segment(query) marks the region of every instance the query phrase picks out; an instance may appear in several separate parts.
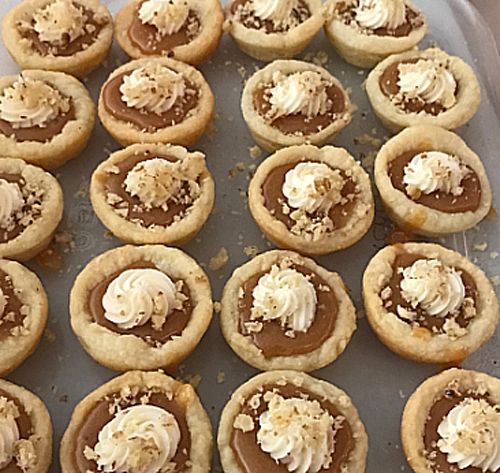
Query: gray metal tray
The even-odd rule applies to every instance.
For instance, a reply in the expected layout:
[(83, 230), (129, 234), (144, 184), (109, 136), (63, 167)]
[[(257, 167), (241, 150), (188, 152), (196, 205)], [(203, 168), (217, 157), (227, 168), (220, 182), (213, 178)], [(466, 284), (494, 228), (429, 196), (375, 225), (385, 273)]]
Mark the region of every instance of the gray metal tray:
[[(63, 259), (60, 271), (49, 271), (35, 261), (28, 265), (41, 277), (50, 297), (50, 312), (48, 330), (38, 350), (8, 378), (31, 389), (45, 401), (52, 414), (55, 431), (54, 461), (51, 472), (59, 471), (57, 456), (59, 441), (76, 403), (89, 392), (116, 374), (97, 364), (83, 351), (69, 327), (68, 296), (73, 280), (81, 269), (92, 257), (121, 243), (109, 235), (93, 213), (88, 196), (88, 183), (92, 170), (113, 151), (119, 149), (99, 124), (95, 130), (87, 151), (55, 173), (64, 187), (66, 208), (60, 241), (70, 234), (72, 243), (57, 243), (56, 249)], [(399, 432), (400, 415), (406, 399), (418, 384), (442, 367), (421, 365), (402, 360), (387, 350), (376, 338), (363, 318), (360, 294), (360, 283), (362, 272), (370, 257), (383, 245), (390, 228), (388, 218), (379, 210), (373, 229), (362, 241), (350, 249), (319, 259), (320, 263), (339, 272), (348, 283), (360, 315), (358, 329), (344, 354), (330, 366), (314, 374), (343, 388), (352, 396), (366, 425), (370, 439), (367, 473), (410, 471), (401, 450)], [(226, 36), (212, 61), (201, 67), (215, 92), (217, 116), (213, 130), (195, 147), (206, 153), (208, 164), (216, 179), (217, 195), (215, 211), (198, 237), (184, 248), (205, 266), (225, 246), (231, 259), (220, 271), (207, 270), (212, 283), (215, 300), (219, 300), (223, 285), (234, 268), (246, 261), (252, 245), (263, 251), (270, 247), (252, 220), (246, 208), (244, 195), (251, 172), (261, 159), (252, 159), (248, 149), (254, 145), (240, 114), (239, 99), (244, 79), (260, 65), (240, 52)], [(431, 33), (424, 44), (437, 44), (449, 52), (461, 56), (475, 68), (482, 83), (483, 99), (479, 114), (459, 132), (484, 160), (494, 189), (500, 186), (497, 162), (500, 158), (500, 100), (498, 52), (490, 32), (473, 7), (465, 0), (415, 0), (429, 17)], [(198, 390), (216, 429), (220, 412), (232, 391), (256, 372), (237, 358), (223, 340), (216, 314), (212, 325), (198, 348), (179, 371), (179, 376), (199, 383)], [(373, 145), (361, 144), (355, 138), (366, 134), (384, 141), (388, 134), (372, 114), (361, 86), (367, 73), (345, 64), (336, 55), (322, 33), (301, 57), (320, 61), (352, 91), (352, 99), (359, 109), (353, 122), (336, 141), (337, 145), (345, 147), (370, 170), (373, 160)], [(496, 284), (500, 284), (498, 220), (491, 218), (467, 233), (454, 235), (441, 241), (470, 257), (483, 267)], [(500, 376), (500, 348), (498, 331), (494, 339), (466, 361), (465, 366)], [(111, 71), (127, 59), (116, 45), (103, 68), (92, 74), (86, 83), (96, 100), (100, 86)], [(15, 73), (19, 70), (0, 45), (0, 75)], [(0, 4), (0, 16), (16, 4), (20, 0), (3, 0)], [(125, 0), (104, 0), (114, 14)], [(214, 472), (220, 468), (214, 452)]]

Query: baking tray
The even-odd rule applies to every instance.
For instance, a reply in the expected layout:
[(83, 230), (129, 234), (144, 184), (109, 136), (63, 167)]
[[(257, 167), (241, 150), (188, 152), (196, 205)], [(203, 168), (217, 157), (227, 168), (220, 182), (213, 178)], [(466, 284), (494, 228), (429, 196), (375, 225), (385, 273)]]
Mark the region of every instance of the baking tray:
[[(50, 307), (48, 328), (38, 350), (8, 378), (31, 389), (43, 399), (51, 412), (55, 432), (53, 472), (58, 472), (58, 445), (75, 404), (88, 393), (115, 375), (92, 360), (82, 349), (69, 327), (68, 294), (76, 275), (92, 257), (121, 244), (108, 234), (93, 212), (88, 198), (88, 183), (93, 168), (119, 147), (98, 124), (86, 152), (56, 172), (63, 187), (65, 196), (65, 215), (53, 254), (41, 265), (35, 261), (28, 264), (40, 277), (49, 295)], [(228, 37), (224, 38), (212, 61), (201, 68), (215, 92), (217, 117), (211, 130), (195, 147), (206, 153), (208, 165), (216, 179), (217, 193), (215, 211), (197, 238), (183, 248), (206, 268), (211, 280), (215, 300), (219, 300), (224, 283), (235, 268), (247, 260), (252, 252), (271, 248), (251, 218), (246, 207), (245, 194), (251, 172), (265, 155), (255, 159), (249, 149), (254, 145), (241, 116), (239, 100), (244, 81), (260, 64), (241, 53)], [(357, 406), (368, 431), (370, 442), (367, 473), (409, 471), (400, 444), (399, 429), (401, 411), (407, 398), (419, 383), (443, 367), (417, 364), (400, 359), (379, 342), (363, 318), (360, 290), (362, 272), (370, 257), (383, 245), (392, 228), (378, 202), (378, 210), (374, 226), (367, 236), (352, 248), (318, 259), (321, 264), (340, 273), (349, 286), (359, 314), (358, 329), (344, 354), (330, 366), (315, 373), (319, 377), (334, 383), (348, 392)], [(494, 190), (500, 186), (497, 162), (500, 158), (499, 78), (500, 72), (498, 53), (491, 33), (473, 6), (466, 0), (415, 0), (429, 18), (430, 33), (423, 45), (438, 45), (449, 52), (461, 56), (474, 67), (481, 81), (483, 98), (479, 113), (459, 133), (484, 160)], [(194, 353), (179, 369), (178, 376), (197, 384), (199, 394), (211, 417), (215, 432), (221, 410), (233, 390), (256, 372), (236, 357), (223, 340), (216, 314), (208, 332)], [(314, 42), (301, 57), (321, 63), (351, 89), (353, 102), (359, 107), (354, 120), (334, 143), (345, 147), (371, 171), (376, 144), (387, 138), (388, 133), (373, 116), (361, 86), (366, 77), (366, 72), (346, 64), (337, 56), (321, 32)], [(476, 229), (444, 239), (441, 242), (462, 252), (481, 265), (497, 286), (500, 282), (500, 238), (498, 220), (493, 215)], [(498, 333), (489, 343), (466, 361), (465, 366), (500, 376), (500, 346)], [(104, 66), (85, 81), (95, 100), (101, 85), (112, 70), (127, 59), (115, 44)], [(208, 268), (209, 262), (223, 248), (227, 249), (230, 258), (226, 266), (215, 272)], [(0, 45), (0, 71), (1, 75), (15, 73), (18, 69)], [(114, 15), (125, 0), (104, 0)], [(0, 16), (20, 1), (1, 0)], [(217, 453), (214, 449), (214, 472), (220, 471)], [(46, 267), (58, 265), (62, 267), (54, 272)]]

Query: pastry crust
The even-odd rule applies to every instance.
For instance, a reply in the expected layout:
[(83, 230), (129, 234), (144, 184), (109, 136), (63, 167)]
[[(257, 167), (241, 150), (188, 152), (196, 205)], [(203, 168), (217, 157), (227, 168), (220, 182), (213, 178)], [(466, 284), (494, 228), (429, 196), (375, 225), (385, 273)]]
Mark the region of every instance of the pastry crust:
[[(408, 231), (428, 236), (437, 236), (450, 233), (464, 231), (474, 226), (486, 217), (492, 206), (492, 197), (490, 184), (481, 160), (458, 135), (438, 127), (427, 125), (421, 125), (408, 128), (388, 141), (380, 150), (375, 160), (374, 175), (377, 188), (385, 208), (392, 220), (400, 227)], [(415, 150), (440, 151), (457, 157), (477, 174), (481, 189), (481, 199), (479, 207), (474, 211), (455, 213), (443, 212), (415, 202), (404, 193), (394, 187), (388, 173), (390, 163), (404, 153)]]
[(124, 146), (136, 143), (170, 143), (185, 146), (189, 146), (199, 139), (207, 127), (214, 113), (214, 97), (209, 85), (199, 71), (190, 65), (169, 58), (153, 57), (154, 58), (138, 59), (125, 64), (112, 72), (104, 85), (120, 74), (137, 69), (153, 62), (170, 68), (175, 71), (180, 73), (199, 88), (199, 95), (198, 104), (183, 121), (177, 124), (150, 132), (140, 129), (132, 123), (119, 120), (109, 113), (105, 107), (101, 90), (98, 106), (98, 115), (103, 125), (113, 138)]
[(56, 178), (42, 169), (26, 163), (20, 159), (0, 158), (0, 170), (5, 173), (21, 175), (27, 183), (34, 184), (43, 191), (41, 214), (16, 237), (4, 243), (0, 243), (0, 257), (26, 261), (32, 258), (48, 246), (62, 218), (64, 205), (62, 190)]
[(106, 18), (107, 22), (103, 27), (91, 45), (72, 55), (67, 56), (42, 55), (33, 49), (31, 42), (20, 33), (17, 27), (18, 22), (30, 22), (35, 11), (50, 4), (53, 0), (25, 0), (10, 10), (4, 18), (2, 28), (3, 41), (9, 53), (22, 69), (39, 69), (63, 72), (77, 77), (82, 78), (101, 65), (111, 48), (113, 36), (113, 19), (107, 8), (98, 0), (88, 0), (76, 2)]
[[(70, 98), (75, 114), (75, 119), (68, 121), (60, 133), (56, 135), (48, 142), (25, 141), (19, 142), (14, 138), (0, 133), (0, 148), (4, 156), (19, 158), (48, 170), (52, 170), (61, 166), (81, 153), (86, 146), (91, 136), (95, 124), (96, 108), (87, 90), (82, 83), (73, 77), (64, 73), (38, 70), (26, 70), (21, 73), (25, 77), (43, 81), (56, 88), (65, 96)], [(17, 80), (19, 76), (2, 76), (0, 80), (0, 94)]]
[(200, 195), (193, 203), (190, 211), (181, 219), (166, 226), (160, 226), (146, 227), (121, 216), (116, 211), (107, 201), (107, 192), (105, 186), (107, 176), (116, 165), (131, 156), (148, 153), (152, 156), (156, 155), (173, 157), (178, 160), (182, 160), (196, 153), (191, 153), (185, 148), (178, 146), (159, 144), (136, 144), (114, 153), (97, 167), (92, 176), (90, 191), (90, 196), (95, 213), (106, 227), (116, 236), (126, 243), (139, 244), (152, 244), (181, 245), (187, 242), (197, 234), (208, 218), (213, 208), (215, 196), (215, 188), (213, 179), (206, 165), (199, 177)]
[[(375, 113), (382, 122), (384, 126), (393, 132), (398, 132), (404, 128), (416, 125), (434, 125), (450, 130), (458, 128), (466, 123), (475, 115), (481, 100), (481, 92), (479, 83), (474, 72), (471, 67), (458, 57), (450, 55), (438, 48), (431, 48), (424, 51), (409, 51), (390, 56), (378, 64), (370, 73), (366, 81), (366, 91), (372, 107)], [(426, 59), (435, 59), (443, 61), (449, 61), (449, 69), (452, 73), (457, 83), (456, 105), (434, 116), (423, 111), (418, 113), (409, 113), (394, 104), (382, 91), (379, 84), (380, 77), (390, 65), (402, 61), (421, 58)]]
[[(303, 145), (282, 149), (264, 160), (257, 169), (249, 185), (248, 201), (251, 214), (264, 234), (280, 248), (293, 250), (305, 255), (322, 255), (343, 249), (353, 245), (361, 239), (368, 231), (372, 224), (374, 216), (374, 204), (369, 176), (345, 149), (328, 146), (320, 148), (310, 145)], [(305, 162), (323, 162), (332, 168), (350, 172), (359, 189), (357, 196), (357, 201), (352, 211), (353, 215), (346, 225), (329, 233), (321, 239), (312, 241), (300, 235), (293, 234), (284, 223), (275, 218), (265, 205), (262, 187), (266, 179), (272, 170), (279, 166), (291, 163)]]
[(238, 46), (241, 51), (258, 60), (265, 61), (272, 61), (276, 59), (282, 59), (291, 58), (297, 55), (305, 49), (322, 27), (325, 21), (324, 16), (325, 11), (323, 6), (321, 0), (304, 0), (311, 12), (311, 16), (305, 21), (298, 26), (284, 33), (268, 33), (256, 29), (248, 28), (234, 19), (230, 11), (230, 6), (227, 8), (224, 28), (231, 36)]
[[(363, 275), (363, 298), (368, 322), (380, 340), (395, 353), (405, 358), (424, 363), (461, 363), (465, 358), (478, 349), (494, 334), (500, 316), (498, 299), (489, 280), (482, 270), (460, 254), (436, 244), (426, 243), (404, 243), (385, 247), (375, 255), (369, 263)], [(449, 338), (446, 334), (435, 334), (422, 327), (413, 327), (396, 316), (385, 308), (380, 294), (388, 282), (393, 272), (392, 264), (399, 253), (412, 253), (432, 259), (438, 259), (448, 266), (464, 270), (472, 277), (477, 288), (476, 305), (477, 313), (468, 325), (467, 332), (464, 336), (454, 339)]]
[(343, 471), (350, 472), (363, 473), (365, 469), (368, 446), (368, 440), (364, 426), (355, 407), (347, 394), (332, 384), (323, 381), (301, 372), (293, 371), (270, 371), (255, 376), (237, 388), (223, 410), (220, 421), (217, 441), (223, 469), (227, 473), (244, 473), (231, 446), (231, 438), (234, 421), (241, 411), (241, 407), (245, 400), (263, 386), (282, 383), (287, 383), (299, 386), (331, 402), (348, 421), (355, 440), (355, 446)]
[[(240, 358), (252, 366), (261, 370), (290, 369), (301, 371), (312, 371), (323, 367), (331, 363), (343, 352), (356, 328), (356, 315), (354, 306), (348, 294), (347, 289), (342, 279), (337, 273), (331, 272), (320, 266), (311, 259), (303, 257), (295, 252), (274, 250), (259, 255), (234, 271), (231, 277), (225, 285), (221, 302), (222, 307), (220, 317), (220, 321), (223, 334), (227, 342)], [(306, 267), (326, 281), (335, 295), (338, 305), (337, 317), (334, 328), (329, 338), (318, 349), (301, 355), (265, 357), (260, 349), (250, 339), (239, 331), (239, 309), (238, 304), (242, 285), (253, 276), (270, 270), (274, 264), (278, 264), (285, 259), (289, 259), (293, 263)], [(289, 341), (293, 345), (293, 337)]]
[(60, 455), (61, 468), (63, 473), (83, 473), (74, 465), (74, 457), (76, 449), (76, 438), (83, 422), (93, 410), (95, 404), (102, 400), (108, 395), (112, 395), (128, 388), (151, 389), (158, 388), (168, 393), (174, 393), (176, 399), (186, 407), (186, 419), (191, 439), (191, 459), (192, 465), (183, 470), (187, 473), (208, 473), (210, 469), (213, 439), (210, 420), (197, 394), (191, 385), (182, 383), (160, 372), (150, 372), (132, 371), (114, 378), (87, 395), (75, 408), (61, 442)]
[(22, 470), (26, 473), (46, 473), (52, 461), (52, 441), (53, 435), (50, 415), (45, 405), (42, 400), (30, 391), (25, 388), (0, 378), (0, 389), (20, 401), (29, 417), (33, 428), (33, 432), (28, 439), (32, 444), (35, 450), (36, 459), (34, 465)]
[[(122, 371), (137, 369), (152, 370), (161, 368), (172, 369), (194, 350), (209, 326), (212, 316), (212, 301), (210, 285), (208, 278), (199, 265), (190, 257), (180, 250), (159, 245), (125, 246), (113, 249), (93, 259), (77, 277), (70, 293), (70, 308), (71, 326), (83, 347), (97, 362), (111, 369)], [(110, 330), (94, 321), (88, 305), (89, 294), (99, 282), (134, 263), (143, 261), (152, 263), (174, 279), (182, 279), (189, 288), (193, 309), (188, 323), (180, 336), (174, 337), (159, 347), (151, 346), (143, 339), (133, 334), (120, 334)]]
[[(241, 106), (244, 119), (255, 141), (262, 147), (268, 151), (274, 151), (281, 148), (308, 143), (320, 146), (330, 141), (343, 129), (350, 123), (354, 109), (347, 92), (343, 87), (339, 80), (322, 67), (307, 62), (294, 60), (277, 60), (259, 70), (246, 82), (242, 95)], [(285, 75), (304, 71), (313, 71), (318, 73), (327, 80), (331, 82), (342, 91), (346, 102), (346, 108), (343, 114), (338, 117), (329, 125), (317, 133), (301, 136), (286, 134), (266, 121), (255, 109), (253, 94), (259, 84), (271, 82), (274, 74), (279, 71)]]
[(496, 404), (500, 404), (500, 380), (496, 378), (483, 373), (461, 369), (452, 368), (430, 378), (423, 382), (410, 397), (403, 412), (401, 430), (402, 443), (407, 460), (415, 473), (434, 473), (433, 469), (429, 468), (428, 461), (424, 454), (424, 431), (430, 409), (443, 394), (449, 385), (455, 385), (464, 391), (470, 391), (483, 390), (488, 392), (490, 397)]
[(390, 55), (400, 53), (412, 49), (423, 39), (426, 34), (428, 29), (428, 25), (420, 11), (410, 0), (405, 0), (405, 3), (414, 11), (419, 13), (423, 21), (422, 26), (414, 29), (406, 36), (401, 37), (387, 36), (379, 36), (374, 34), (368, 35), (345, 23), (336, 15), (335, 10), (336, 6), (340, 3), (345, 3), (345, 0), (331, 0), (328, 11), (327, 18), (325, 25), (325, 32), (328, 38), (342, 58), (349, 63), (355, 66), (365, 68), (372, 68), (382, 60)]
[(14, 370), (26, 360), (35, 350), (40, 340), (46, 325), (48, 314), (48, 301), (46, 293), (39, 278), (31, 271), (17, 262), (5, 260), (0, 260), (0, 269), (10, 277), (18, 298), (27, 312), (19, 331), (9, 335), (0, 342), (0, 376), (4, 376)]
[[(189, 64), (196, 65), (206, 62), (218, 47), (223, 31), (224, 14), (221, 6), (219, 0), (196, 0), (190, 3), (190, 7), (196, 12), (200, 20), (201, 30), (193, 40), (186, 44), (178, 46), (169, 51), (164, 54), (175, 59)], [(149, 57), (153, 57), (143, 53), (139, 48), (133, 45), (128, 34), (129, 28), (136, 14), (136, 12), (143, 0), (129, 0), (121, 9), (116, 16), (116, 38), (121, 47), (130, 57), (135, 59)]]

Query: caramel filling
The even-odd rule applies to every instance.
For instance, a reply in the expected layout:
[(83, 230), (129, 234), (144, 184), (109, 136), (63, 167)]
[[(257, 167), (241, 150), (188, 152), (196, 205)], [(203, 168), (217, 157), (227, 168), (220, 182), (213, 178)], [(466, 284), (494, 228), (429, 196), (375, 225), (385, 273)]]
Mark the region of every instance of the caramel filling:
[(140, 49), (141, 53), (148, 55), (159, 55), (171, 51), (175, 48), (190, 43), (198, 34), (201, 27), (201, 21), (193, 10), (190, 10), (187, 20), (180, 30), (170, 35), (162, 35), (155, 26), (142, 23), (139, 17), (138, 12), (143, 2), (141, 2), (136, 11), (128, 31), (128, 35), (130, 40), (134, 46)]
[[(327, 89), (327, 95), (331, 102), (331, 106), (327, 113), (313, 117), (300, 113), (278, 117), (271, 120), (270, 125), (276, 128), (285, 134), (298, 134), (306, 136), (317, 133), (326, 128), (334, 122), (338, 116), (346, 111), (346, 100), (343, 91), (338, 87), (332, 84)], [(272, 84), (263, 84), (257, 87), (253, 95), (253, 100), (256, 111), (263, 117), (268, 120), (267, 116), (272, 107), (269, 100)]]
[[(295, 167), (297, 163), (293, 163), (275, 167), (269, 174), (262, 186), (262, 191), (264, 198), (264, 205), (274, 217), (285, 224), (290, 231), (296, 223), (289, 214), (284, 212), (284, 204), (288, 203), (282, 189), (285, 179), (286, 173)], [(349, 198), (355, 195), (357, 186), (353, 180), (343, 175), (346, 182), (340, 194), (348, 201), (331, 207), (328, 216), (333, 223), (335, 229), (339, 229), (345, 226), (351, 217), (351, 213), (356, 203), (356, 198)], [(323, 217), (318, 212), (313, 217)]]
[[(257, 442), (257, 432), (259, 424), (259, 417), (267, 408), (267, 404), (262, 395), (259, 407), (253, 409), (249, 404), (249, 400), (256, 394), (273, 390), (285, 398), (300, 397), (318, 401), (322, 408), (335, 417), (342, 415), (333, 403), (304, 388), (288, 384), (283, 386), (276, 384), (274, 385), (264, 386), (246, 399), (240, 413), (249, 416), (253, 419), (255, 428), (247, 433), (233, 427), (230, 444), (235, 454), (238, 463), (244, 473), (264, 472), (269, 473), (288, 473), (287, 467), (280, 463), (275, 462), (270, 455), (262, 451)], [(355, 446), (355, 441), (348, 418), (342, 422), (341, 427), (336, 431), (334, 450), (332, 462), (328, 469), (321, 469), (322, 473), (339, 473), (348, 461)]]
[(127, 71), (111, 79), (104, 85), (102, 93), (103, 103), (107, 111), (117, 119), (134, 125), (140, 129), (154, 132), (156, 130), (173, 126), (184, 121), (191, 111), (198, 105), (200, 92), (198, 88), (192, 83), (186, 80), (186, 91), (184, 95), (177, 100), (173, 107), (166, 112), (160, 115), (142, 110), (129, 107), (122, 99), (122, 95), (119, 89), (123, 82), (123, 78), (133, 71)]
[[(187, 325), (190, 319), (193, 309), (189, 287), (184, 283), (182, 287), (182, 292), (187, 298), (183, 305), (182, 310), (173, 309), (168, 315), (165, 322), (160, 330), (155, 330), (150, 320), (142, 326), (137, 326), (131, 329), (121, 329), (115, 324), (106, 319), (105, 312), (102, 302), (103, 297), (110, 283), (124, 271), (128, 269), (156, 269), (161, 270), (152, 263), (148, 262), (138, 262), (132, 264), (109, 276), (100, 282), (91, 290), (88, 301), (90, 314), (95, 322), (104, 327), (118, 334), (132, 334), (139, 337), (152, 346), (160, 346), (170, 340), (175, 336), (180, 336)], [(171, 278), (174, 283), (178, 281)]]
[[(404, 298), (401, 291), (401, 283), (403, 276), (401, 270), (409, 267), (418, 260), (427, 259), (425, 256), (407, 253), (399, 253), (396, 257), (392, 266), (393, 272), (388, 285), (391, 291), (389, 300), (391, 304), (385, 308), (397, 315), (397, 307), (400, 306), (409, 311), (416, 312), (417, 316), (415, 321), (417, 325), (434, 333), (442, 333), (446, 322), (451, 315), (444, 317), (435, 317), (431, 316), (419, 306), (413, 308)], [(466, 272), (459, 268), (455, 269), (459, 271), (465, 290), (465, 297), (476, 301), (477, 295), (477, 289), (473, 278)], [(466, 315), (464, 308), (461, 308), (460, 312), (455, 318), (455, 322), (462, 328), (467, 328), (472, 319)], [(404, 322), (408, 321), (401, 318)]]
[(153, 390), (149, 392), (140, 392), (134, 396), (125, 399), (117, 393), (100, 400), (87, 415), (81, 425), (76, 438), (75, 467), (80, 473), (97, 472), (97, 464), (92, 460), (87, 459), (84, 453), (86, 447), (94, 448), (98, 441), (99, 432), (107, 423), (113, 419), (117, 404), (121, 410), (142, 403), (142, 399), (146, 396), (147, 404), (159, 407), (171, 413), (177, 421), (181, 432), (181, 436), (177, 451), (171, 462), (176, 464), (175, 472), (183, 472), (190, 458), (191, 438), (186, 418), (186, 407), (179, 401), (175, 399), (175, 393), (171, 400), (167, 394)]
[[(440, 191), (427, 194), (422, 193), (417, 199), (411, 199), (418, 203), (424, 205), (432, 209), (448, 213), (460, 213), (477, 210), (481, 203), (481, 186), (477, 175), (473, 170), (469, 168), (469, 174), (462, 180), (461, 185), (464, 189), (462, 194), (458, 196), (448, 193)], [(406, 191), (405, 185), (403, 181), (405, 168), (417, 154), (424, 152), (426, 150), (414, 150), (412, 151), (407, 151), (390, 162), (388, 172), (393, 186), (409, 197)]]
[(294, 332), (293, 338), (286, 335), (286, 329), (282, 327), (279, 321), (262, 321), (262, 330), (258, 332), (247, 330), (245, 324), (253, 321), (251, 314), (253, 303), (253, 291), (260, 279), (266, 272), (258, 273), (247, 280), (242, 287), (243, 296), (238, 301), (240, 319), (239, 320), (239, 332), (249, 336), (254, 344), (260, 349), (266, 358), (281, 356), (290, 356), (299, 355), (311, 352), (320, 347), (332, 334), (335, 328), (338, 312), (338, 304), (335, 294), (326, 281), (317, 274), (306, 267), (301, 265), (293, 265), (292, 268), (301, 273), (310, 277), (310, 281), (315, 287), (317, 298), (316, 311), (314, 321), (309, 329), (305, 332)]

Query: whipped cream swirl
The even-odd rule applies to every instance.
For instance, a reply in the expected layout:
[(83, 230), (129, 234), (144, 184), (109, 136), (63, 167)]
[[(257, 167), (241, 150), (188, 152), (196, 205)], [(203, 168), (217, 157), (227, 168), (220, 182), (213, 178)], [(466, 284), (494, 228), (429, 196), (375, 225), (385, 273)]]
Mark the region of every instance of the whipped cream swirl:
[(282, 269), (276, 265), (272, 265), (271, 271), (261, 277), (253, 291), (253, 305), (251, 310), (252, 318), (267, 321), (277, 321), (284, 327), (290, 330), (301, 332), (306, 332), (312, 324), (316, 315), (317, 295), (314, 286), (305, 275), (291, 268)]
[(0, 228), (6, 229), (13, 225), (16, 216), (23, 208), (25, 204), (25, 200), (17, 183), (10, 182), (4, 179), (0, 179)]
[(175, 34), (183, 27), (187, 20), (189, 15), (189, 6), (187, 0), (145, 0), (142, 4), (138, 12), (139, 17), (142, 23), (154, 26), (162, 35), (167, 36)]
[(13, 402), (4, 397), (0, 397), (0, 470), (4, 469), (11, 462), (14, 457), (16, 449), (16, 445), (20, 439), (20, 434), (16, 419), (19, 415), (19, 411)]
[(184, 96), (185, 92), (185, 81), (181, 73), (178, 73), (167, 67), (159, 64), (152, 64), (134, 70), (130, 75), (124, 76), (120, 89), (122, 99), (129, 107), (161, 115), (173, 108), (178, 99)]
[(465, 294), (465, 288), (460, 274), (453, 268), (444, 265), (441, 261), (434, 259), (420, 259), (402, 271), (402, 279), (400, 284), (402, 297), (415, 309), (418, 305), (431, 316), (438, 317), (445, 317), (458, 311), (464, 302)]
[(408, 99), (419, 99), (426, 103), (431, 104), (438, 103), (445, 109), (449, 109), (455, 105), (457, 101), (456, 95), (457, 83), (453, 74), (449, 71), (444, 63), (434, 59), (420, 59), (415, 63), (400, 63), (398, 66), (399, 75), (398, 84), (401, 94)]
[(272, 105), (269, 113), (272, 118), (297, 114), (303, 114), (310, 118), (326, 114), (330, 105), (330, 100), (328, 97), (326, 83), (320, 73), (313, 71), (301, 71), (285, 76), (281, 73), (276, 73), (273, 77), (274, 86), (270, 90), (269, 103)]
[(110, 283), (102, 299), (102, 304), (105, 311), (105, 318), (122, 329), (131, 329), (151, 321), (155, 328), (158, 324), (160, 329), (166, 318), (176, 306), (176, 286), (165, 273), (156, 269), (149, 268), (147, 269), (133, 269), (125, 270)]
[(295, 209), (302, 209), (309, 213), (319, 212), (328, 213), (331, 208), (342, 201), (342, 196), (341, 192), (345, 184), (345, 182), (339, 170), (334, 170), (324, 163), (308, 162), (298, 164), (286, 173), (282, 191), (287, 200), (288, 205)]
[(484, 472), (497, 472), (500, 468), (500, 407), (491, 405), (483, 399), (466, 398), (451, 410), (438, 426), (439, 439), (437, 445), (440, 451), (447, 455), (448, 463), (457, 464), (459, 469), (463, 469), (471, 467), (480, 469)]
[(325, 410), (321, 406), (318, 401), (299, 398), (284, 398), (278, 394), (274, 394), (268, 405), (268, 409), (259, 416), (259, 428), (257, 434), (257, 440), (261, 450), (268, 454), (276, 461), (286, 466), (287, 470), (294, 473), (316, 473), (322, 469), (327, 469), (331, 465), (335, 439), (335, 419)]
[(69, 99), (63, 97), (57, 89), (42, 81), (29, 78), (21, 75), (11, 86), (5, 89), (0, 97), (0, 119), (4, 120), (10, 123), (13, 128), (17, 129), (21, 128), (44, 127), (61, 113), (67, 113), (70, 108)]
[(167, 469), (178, 448), (181, 437), (180, 429), (177, 421), (171, 413), (159, 407), (151, 405), (136, 405), (119, 412), (101, 430), (98, 435), (98, 441), (93, 450), (95, 460), (99, 471), (118, 473), (157, 473), (163, 471), (174, 471)]
[(293, 9), (298, 6), (298, 0), (251, 0), (251, 3), (254, 15), (262, 20), (269, 20), (273, 22), (277, 25), (283, 25), (289, 23)]
[(429, 152), (420, 153), (413, 157), (404, 170), (403, 182), (406, 186), (406, 191), (411, 197), (418, 198), (422, 193), (427, 195), (436, 192), (442, 192), (456, 196), (461, 196), (464, 190), (461, 184), (463, 180), (470, 172), (468, 168), (462, 164), (459, 158), (439, 151), (431, 151)]
[(83, 9), (75, 4), (72, 0), (55, 0), (33, 13), (33, 27), (40, 40), (57, 46), (74, 41), (77, 38), (85, 34), (86, 20)]
[(404, 0), (360, 0), (358, 5), (355, 10), (355, 14), (356, 22), (362, 27), (368, 29), (375, 30), (379, 28), (386, 28), (389, 30), (394, 30), (405, 23), (406, 19), (406, 6)]

